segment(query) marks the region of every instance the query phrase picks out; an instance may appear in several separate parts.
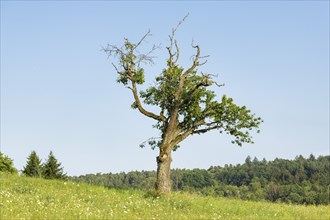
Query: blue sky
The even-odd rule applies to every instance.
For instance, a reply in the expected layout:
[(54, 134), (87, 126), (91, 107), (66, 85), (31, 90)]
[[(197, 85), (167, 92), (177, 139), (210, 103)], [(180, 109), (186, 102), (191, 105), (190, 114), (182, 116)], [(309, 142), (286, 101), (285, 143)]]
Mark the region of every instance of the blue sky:
[(214, 132), (188, 138), (173, 155), (172, 168), (208, 168), (213, 165), (218, 165), (243, 163), (247, 156), (270, 159), (278, 157), (292, 159), (297, 155), (329, 155), (329, 1), (323, 1), (179, 1), (144, 2), (134, 1), (68, 1), (1, 1), (1, 151), (12, 158), (16, 167), (22, 169), (30, 152), (34, 149), (44, 161), (51, 149), (69, 175), (156, 169), (157, 151), (138, 148), (139, 144), (150, 137), (159, 136), (158, 131), (152, 128), (153, 121), (130, 108), (133, 99), (130, 91), (115, 82), (116, 76), (110, 60), (101, 50), (102, 45), (112, 44), (121, 45), (125, 37), (137, 42), (150, 28), (152, 35), (143, 46), (146, 52), (154, 44), (161, 44), (161, 49), (155, 52), (155, 65), (146, 66), (146, 87), (165, 66), (166, 48), (169, 42), (168, 36), (171, 30), (186, 14), (190, 14), (177, 33), (181, 54), (180, 62), (183, 67), (189, 67), (194, 50), (190, 47), (192, 40), (201, 47), (202, 54), (210, 56), (202, 71), (219, 74), (218, 81), (227, 86), (214, 89), (220, 98), (224, 93), (233, 98), (237, 104), (246, 106), (264, 119), (260, 134), (254, 134), (255, 145), (246, 144), (241, 148), (230, 143), (230, 137)]

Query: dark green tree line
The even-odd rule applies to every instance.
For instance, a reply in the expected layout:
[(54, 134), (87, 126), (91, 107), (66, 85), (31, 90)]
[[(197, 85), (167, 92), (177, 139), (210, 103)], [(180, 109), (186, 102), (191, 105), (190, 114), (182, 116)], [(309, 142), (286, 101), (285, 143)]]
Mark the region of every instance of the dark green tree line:
[[(300, 204), (329, 204), (330, 170), (330, 156), (320, 156), (316, 158), (312, 155), (308, 158), (299, 156), (292, 160), (277, 159), (270, 161), (247, 158), (244, 164), (219, 166), (210, 167), (208, 170), (200, 169), (186, 170), (188, 169), (175, 169), (171, 171), (171, 180), (172, 188), (177, 191), (187, 191), (207, 195), (229, 197), (251, 200), (266, 200), (274, 202), (282, 202)], [(117, 188), (153, 189), (155, 180), (157, 175), (155, 171), (144, 171), (140, 172), (134, 171), (134, 172), (111, 174), (93, 174), (83, 175), (79, 177), (70, 177), (75, 181), (83, 182)]]

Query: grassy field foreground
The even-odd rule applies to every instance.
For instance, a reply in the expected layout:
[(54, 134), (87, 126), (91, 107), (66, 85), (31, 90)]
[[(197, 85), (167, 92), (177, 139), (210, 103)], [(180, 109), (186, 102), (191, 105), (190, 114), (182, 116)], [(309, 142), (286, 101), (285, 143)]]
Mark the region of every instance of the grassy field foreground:
[(115, 219), (247, 219), (329, 219), (330, 213), (330, 206), (309, 206), (278, 204), (274, 204), (266, 202), (255, 202), (221, 198), (205, 197), (184, 193), (174, 193), (169, 197), (153, 198), (145, 196), (146, 192), (141, 191), (109, 189), (101, 187), (62, 181), (31, 178), (16, 176), (0, 173), (1, 188), (0, 189), (0, 219)]

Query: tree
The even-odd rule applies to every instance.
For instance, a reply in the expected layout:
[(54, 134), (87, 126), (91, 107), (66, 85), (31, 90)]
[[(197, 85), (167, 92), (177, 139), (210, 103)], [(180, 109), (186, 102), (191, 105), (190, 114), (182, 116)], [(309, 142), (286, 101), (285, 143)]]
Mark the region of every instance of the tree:
[(28, 176), (35, 177), (41, 177), (42, 175), (42, 168), (41, 161), (35, 151), (32, 151), (28, 158), (28, 160), (26, 165), (23, 169), (23, 173)]
[[(144, 41), (150, 34), (150, 30), (145, 34), (138, 43), (132, 43), (126, 38), (123, 46), (119, 47), (115, 45), (108, 45), (102, 49), (110, 56), (117, 58), (117, 65), (112, 63), (118, 75), (117, 82), (121, 83), (133, 93), (134, 101), (131, 107), (138, 110), (144, 115), (156, 121), (155, 127), (160, 131), (160, 138), (150, 138), (146, 143), (150, 144), (152, 149), (159, 148), (159, 156), (156, 158), (157, 162), (157, 177), (156, 188), (159, 193), (168, 193), (171, 191), (170, 172), (170, 166), (172, 159), (172, 151), (175, 151), (179, 146), (178, 144), (191, 135), (202, 134), (214, 130), (234, 136), (232, 143), (238, 144), (240, 147), (244, 143), (253, 143), (249, 132), (253, 129), (257, 129), (262, 120), (253, 114), (244, 106), (241, 107), (233, 103), (233, 99), (223, 95), (220, 101), (215, 100), (216, 96), (214, 91), (208, 90), (208, 87), (215, 85), (222, 86), (212, 79), (215, 75), (198, 71), (197, 68), (202, 66), (207, 62), (206, 57), (201, 55), (200, 47), (197, 45), (191, 45), (196, 51), (191, 66), (185, 69), (178, 64), (180, 52), (178, 44), (175, 38), (175, 32), (185, 18), (172, 31), (169, 37), (170, 42), (167, 48), (169, 57), (166, 62), (166, 66), (160, 75), (155, 78), (155, 85), (139, 92), (138, 85), (144, 84), (144, 70), (141, 65), (154, 63), (151, 55), (157, 47), (154, 45), (152, 49), (148, 52), (143, 54), (139, 53), (138, 49)], [(155, 113), (150, 111), (145, 108), (144, 104), (159, 107), (159, 113)], [(146, 146), (143, 143), (141, 147)]]
[(13, 166), (13, 160), (11, 159), (7, 156), (0, 152), (0, 172), (6, 172), (13, 173), (17, 173), (17, 169)]
[(245, 163), (247, 166), (251, 166), (252, 163), (251, 158), (250, 156), (247, 156), (246, 160), (245, 158)]
[(43, 168), (43, 177), (47, 179), (62, 179), (66, 177), (65, 173), (64, 175), (63, 172), (63, 168), (61, 167), (61, 163), (58, 163), (57, 160), (53, 154), (53, 153), (51, 150), (50, 153), (48, 157), (48, 160), (44, 163)]

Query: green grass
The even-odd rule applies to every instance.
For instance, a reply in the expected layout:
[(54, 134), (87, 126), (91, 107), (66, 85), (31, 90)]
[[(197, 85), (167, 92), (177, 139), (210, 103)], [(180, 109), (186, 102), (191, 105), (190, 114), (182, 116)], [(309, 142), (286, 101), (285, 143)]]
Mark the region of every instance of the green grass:
[(0, 219), (329, 219), (330, 215), (330, 206), (306, 206), (298, 205), (276, 204), (265, 202), (257, 202), (236, 200), (223, 198), (205, 197), (184, 193), (174, 193), (170, 196), (158, 198), (146, 197), (146, 191), (109, 189), (102, 187), (63, 181), (38, 179), (34, 178), (23, 177), (0, 173)]

